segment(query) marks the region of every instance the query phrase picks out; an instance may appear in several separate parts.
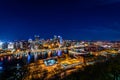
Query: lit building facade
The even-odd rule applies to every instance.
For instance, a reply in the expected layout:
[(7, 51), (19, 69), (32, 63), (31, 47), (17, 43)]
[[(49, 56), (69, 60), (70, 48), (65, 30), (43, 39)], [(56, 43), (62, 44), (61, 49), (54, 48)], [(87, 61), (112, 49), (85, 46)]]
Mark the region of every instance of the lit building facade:
[(8, 50), (10, 50), (14, 49), (14, 43), (13, 42), (9, 42), (8, 45)]
[(3, 49), (3, 43), (4, 42), (0, 41), (0, 49)]

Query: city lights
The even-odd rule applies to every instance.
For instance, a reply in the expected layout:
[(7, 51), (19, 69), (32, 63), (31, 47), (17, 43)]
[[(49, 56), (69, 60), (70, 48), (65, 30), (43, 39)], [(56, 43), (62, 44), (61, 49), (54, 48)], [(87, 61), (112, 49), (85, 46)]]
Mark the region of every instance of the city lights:
[[(53, 39), (49, 40), (49, 39), (44, 40), (44, 41), (39, 38), (41, 36), (35, 36), (35, 39), (28, 39), (28, 41), (23, 41), (25, 40), (19, 41), (7, 42), (7, 44), (6, 45), (1, 42), (0, 43), (1, 47), (0, 58), (1, 56), (0, 61), (2, 61), (2, 63), (5, 59), (9, 62), (16, 62), (13, 60), (17, 60), (22, 62), (18, 62), (20, 67), (21, 65), (21, 68), (16, 70), (20, 70), (23, 67), (27, 65), (27, 68), (29, 68), (28, 73), (27, 71), (28, 76), (24, 76), (25, 78), (25, 80), (30, 76), (35, 75), (33, 76), (37, 76), (36, 74), (32, 74), (33, 71), (36, 72), (40, 70), (43, 74), (44, 72), (43, 70), (47, 70), (50, 74), (46, 75), (46, 79), (53, 77), (55, 77), (51, 75), (54, 75), (59, 71), (61, 74), (63, 70), (69, 71), (70, 68), (70, 70), (75, 71), (80, 69), (84, 66), (94, 65), (95, 63), (99, 61), (102, 62), (109, 59), (108, 55), (115, 56), (120, 53), (120, 51), (119, 47), (120, 43), (108, 42), (105, 43), (104, 41), (98, 42), (93, 42), (81, 41), (63, 40), (61, 36), (54, 36)], [(96, 58), (100, 56), (104, 57), (102, 59), (102, 60), (96, 59)], [(73, 72), (67, 72), (66, 75), (68, 75)], [(6, 46), (6, 48), (4, 51), (3, 46)], [(39, 73), (37, 74), (42, 75), (41, 73)], [(69, 42), (69, 46), (67, 45)], [(62, 75), (61, 79), (63, 77)], [(40, 76), (38, 77), (41, 78)], [(104, 58), (105, 56), (105, 60)], [(21, 76), (20, 74), (19, 76)], [(29, 79), (31, 79), (30, 77)], [(2, 67), (1, 68), (2, 70)], [(56, 73), (53, 73), (54, 72)]]
[(0, 80), (120, 80), (120, 22), (120, 0), (0, 0)]

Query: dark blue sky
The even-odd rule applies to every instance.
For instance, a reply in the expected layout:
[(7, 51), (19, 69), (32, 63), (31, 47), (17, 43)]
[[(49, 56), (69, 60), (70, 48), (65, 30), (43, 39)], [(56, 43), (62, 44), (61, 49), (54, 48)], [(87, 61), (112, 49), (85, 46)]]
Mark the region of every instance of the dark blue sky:
[(41, 36), (41, 38), (51, 38), (54, 34), (63, 36), (63, 38), (68, 39), (90, 40), (120, 40), (120, 1), (118, 0), (0, 0), (0, 39), (3, 40), (12, 40), (17, 39), (15, 40), (23, 39), (27, 39), (34, 36), (35, 34)]

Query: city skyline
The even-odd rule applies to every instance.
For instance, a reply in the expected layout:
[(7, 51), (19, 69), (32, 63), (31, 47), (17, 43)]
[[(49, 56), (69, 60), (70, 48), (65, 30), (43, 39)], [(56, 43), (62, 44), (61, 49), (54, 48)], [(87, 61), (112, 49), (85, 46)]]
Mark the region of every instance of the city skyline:
[(10, 0), (12, 1), (6, 0), (1, 0), (0, 3), (0, 12), (1, 10), (0, 17), (0, 24), (1, 28), (0, 35), (0, 40), (4, 41), (13, 40), (20, 40), (25, 39), (32, 38), (35, 36), (33, 35), (38, 35), (42, 38), (50, 38), (54, 35), (59, 35), (63, 36), (64, 39), (86, 40), (120, 40), (119, 35), (120, 37), (120, 31), (119, 33), (120, 27), (120, 15), (119, 17), (120, 11), (119, 12), (120, 5), (120, 1), (116, 0), (103, 1), (99, 0), (90, 0), (92, 1), (86, 0), (82, 0), (80, 1), (76, 0), (73, 2), (72, 0), (66, 1), (68, 0), (62, 1), (64, 0), (56, 1), (51, 1), (47, 0), (43, 1), (35, 0)]

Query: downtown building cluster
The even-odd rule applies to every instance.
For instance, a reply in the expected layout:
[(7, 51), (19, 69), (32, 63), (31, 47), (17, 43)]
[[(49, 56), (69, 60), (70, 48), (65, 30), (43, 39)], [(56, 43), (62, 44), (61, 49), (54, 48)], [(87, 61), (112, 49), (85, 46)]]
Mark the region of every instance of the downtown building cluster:
[(30, 50), (43, 49), (55, 48), (60, 47), (62, 46), (64, 41), (61, 36), (54, 36), (53, 39), (49, 39), (45, 40), (44, 39), (40, 39), (40, 36), (36, 35), (35, 34), (34, 39), (23, 40), (10, 42), (4, 42), (0, 41), (0, 50), (19, 50), (17, 49), (21, 50), (25, 50), (30, 49)]
[[(63, 48), (73, 49), (77, 50), (78, 47), (78, 51), (83, 52), (87, 52), (85, 51), (89, 52), (92, 51), (94, 52), (107, 49), (114, 49), (119, 50), (120, 46), (120, 42), (118, 41), (113, 41), (115, 42), (109, 41), (85, 41), (69, 40), (62, 40), (64, 39), (60, 36), (56, 36), (56, 35), (51, 39), (40, 39), (40, 36), (36, 35), (35, 34), (34, 39), (23, 40), (19, 41), (9, 42), (1, 42), (0, 40), (0, 50), (4, 50), (3, 52), (4, 54), (4, 51), (8, 50), (10, 51), (14, 51), (21, 50), (19, 51), (30, 50), (35, 50), (44, 49), (48, 49)], [(1, 54), (2, 52), (2, 51), (0, 52)]]

